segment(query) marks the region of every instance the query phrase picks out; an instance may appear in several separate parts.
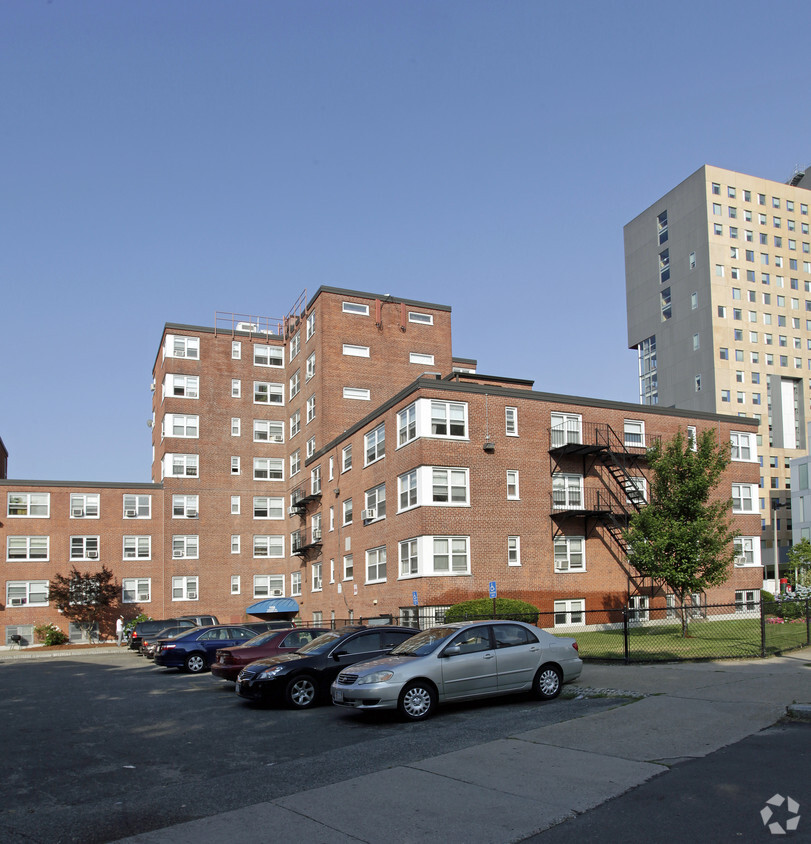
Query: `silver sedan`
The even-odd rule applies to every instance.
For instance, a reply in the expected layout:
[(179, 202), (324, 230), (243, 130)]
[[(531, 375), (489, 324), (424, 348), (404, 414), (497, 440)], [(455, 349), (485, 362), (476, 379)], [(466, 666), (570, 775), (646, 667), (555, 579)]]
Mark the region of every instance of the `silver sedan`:
[(577, 679), (583, 667), (574, 639), (554, 636), (531, 625), (516, 621), (481, 621), (469, 623), (451, 623), (421, 632), (396, 647), (386, 656), (354, 665), (341, 672), (331, 686), (333, 704), (360, 710), (397, 709), (406, 720), (423, 720), (433, 713), (438, 703), (530, 691), (538, 699), (549, 700), (558, 696), (564, 683)]

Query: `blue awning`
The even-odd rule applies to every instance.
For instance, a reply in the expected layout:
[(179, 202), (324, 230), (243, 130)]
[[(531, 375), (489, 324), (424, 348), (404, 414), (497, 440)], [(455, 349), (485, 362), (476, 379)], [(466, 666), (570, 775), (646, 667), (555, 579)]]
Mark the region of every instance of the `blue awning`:
[(274, 599), (268, 599), (255, 603), (247, 608), (246, 613), (250, 615), (263, 615), (277, 613), (295, 613), (299, 611), (299, 605), (293, 598), (276, 598)]

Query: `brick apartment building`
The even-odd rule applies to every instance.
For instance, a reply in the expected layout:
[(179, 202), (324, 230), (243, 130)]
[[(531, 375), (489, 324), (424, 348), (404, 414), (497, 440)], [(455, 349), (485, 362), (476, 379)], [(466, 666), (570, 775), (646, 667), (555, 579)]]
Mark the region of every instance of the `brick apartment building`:
[(61, 620), (46, 598), (53, 573), (108, 567), (117, 575), (125, 616), (144, 612), (156, 618), (211, 611), (223, 621), (241, 621), (258, 601), (324, 623), (382, 615), (429, 624), (457, 600), (486, 596), (493, 580), (500, 596), (522, 598), (555, 615), (556, 627), (582, 623), (584, 611), (630, 604), (642, 614), (669, 598), (628, 570), (619, 531), (646, 494), (645, 447), (655, 439), (712, 428), (721, 442), (732, 443), (732, 460), (718, 493), (733, 500), (738, 558), (729, 581), (702, 600), (751, 603), (762, 581), (759, 537), (757, 420), (536, 392), (531, 381), (477, 375), (475, 361), (452, 355), (450, 307), (322, 286), (308, 302), (303, 295), (282, 320), (218, 314), (213, 327), (166, 324), (153, 371), (153, 484), (133, 484), (0, 480), (7, 506), (0, 530), (6, 551), (6, 598), (2, 611), (6, 642), (15, 632), (30, 637), (33, 625)]

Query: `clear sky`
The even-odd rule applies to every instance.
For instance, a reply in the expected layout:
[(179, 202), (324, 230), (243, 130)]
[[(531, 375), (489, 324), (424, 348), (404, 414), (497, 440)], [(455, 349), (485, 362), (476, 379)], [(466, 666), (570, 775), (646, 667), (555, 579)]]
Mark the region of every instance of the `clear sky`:
[(0, 11), (0, 435), (10, 452), (10, 478), (103, 481), (150, 480), (151, 372), (164, 322), (213, 325), (215, 310), (281, 318), (303, 291), (329, 285), (452, 305), (455, 355), (476, 358), (482, 373), (533, 379), (538, 390), (637, 402), (636, 356), (627, 347), (622, 226), (706, 162), (783, 182), (811, 161), (807, 1), (575, 2), (449, 0), (230, 0), (3, 0)]

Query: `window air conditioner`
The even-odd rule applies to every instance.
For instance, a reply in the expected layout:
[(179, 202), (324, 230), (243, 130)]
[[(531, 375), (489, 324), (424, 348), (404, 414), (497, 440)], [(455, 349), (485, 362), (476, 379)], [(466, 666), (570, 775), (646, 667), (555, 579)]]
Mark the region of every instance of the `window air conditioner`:
[(736, 555), (734, 558), (734, 565), (737, 567), (746, 566), (746, 555)]
[(271, 592), (271, 597), (283, 597), (283, 590), (279, 589), (273, 589)]
[(135, 509), (130, 509), (125, 511), (125, 517), (130, 518), (135, 518), (137, 514)]
[(177, 357), (185, 357), (186, 355), (185, 350), (181, 349), (176, 349), (175, 352), (174, 356)]
[(13, 598), (9, 601), (11, 606), (21, 606), (26, 604), (26, 598)]
[(361, 515), (361, 519), (364, 521), (369, 521), (377, 519), (377, 512), (376, 508), (370, 508), (362, 510)]
[(88, 550), (86, 556), (90, 559), (94, 559), (98, 557), (98, 552), (96, 551)]
[(192, 509), (188, 509), (186, 514), (188, 518), (196, 518), (198, 514), (196, 510)]
[(83, 517), (84, 515), (84, 509), (82, 508), (73, 508), (72, 513), (73, 517)]
[(187, 595), (187, 598), (191, 600), (195, 600), (197, 599), (197, 595), (196, 591), (189, 591)]
[(182, 558), (183, 556), (183, 551), (173, 551), (173, 557), (176, 558)]
[(558, 571), (567, 571), (569, 568), (569, 561), (557, 561), (556, 567)]
[(312, 540), (313, 542), (317, 542), (321, 541), (321, 529), (313, 529), (312, 534)]
[(283, 436), (278, 434), (272, 436), (271, 440), (276, 443), (281, 443), (285, 440), (283, 440)]
[(288, 516), (294, 516), (301, 515), (302, 508), (301, 505), (293, 505), (288, 508)]

